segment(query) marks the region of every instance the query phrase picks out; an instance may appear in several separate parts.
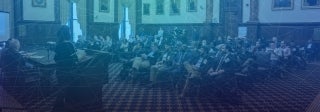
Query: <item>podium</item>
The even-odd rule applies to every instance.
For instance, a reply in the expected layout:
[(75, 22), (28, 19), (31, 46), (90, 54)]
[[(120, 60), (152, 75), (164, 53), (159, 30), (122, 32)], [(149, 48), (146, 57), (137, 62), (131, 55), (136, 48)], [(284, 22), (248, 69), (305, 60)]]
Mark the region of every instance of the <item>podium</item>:
[(77, 69), (75, 75), (75, 77), (70, 84), (70, 85), (66, 90), (66, 94), (68, 99), (66, 99), (66, 105), (70, 105), (73, 109), (86, 110), (85, 108), (87, 107), (91, 107), (92, 106), (102, 108), (102, 89), (104, 84), (108, 83), (108, 67), (110, 60), (110, 55), (107, 53), (101, 53), (97, 54), (91, 59), (85, 62), (78, 64)]

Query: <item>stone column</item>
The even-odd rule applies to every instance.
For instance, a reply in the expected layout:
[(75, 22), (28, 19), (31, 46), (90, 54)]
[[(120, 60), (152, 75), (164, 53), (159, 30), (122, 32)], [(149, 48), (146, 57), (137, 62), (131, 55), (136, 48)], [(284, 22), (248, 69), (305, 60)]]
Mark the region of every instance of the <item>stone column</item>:
[(259, 38), (258, 34), (259, 30), (259, 0), (250, 0), (250, 16), (249, 20), (247, 24), (247, 29), (248, 29), (247, 33), (247, 37), (251, 39), (255, 40)]
[(205, 22), (208, 23), (212, 23), (213, 13), (213, 0), (206, 0), (206, 18)]
[(258, 22), (259, 20), (258, 15), (259, 17), (259, 1), (257, 0), (250, 0), (250, 17), (249, 22)]

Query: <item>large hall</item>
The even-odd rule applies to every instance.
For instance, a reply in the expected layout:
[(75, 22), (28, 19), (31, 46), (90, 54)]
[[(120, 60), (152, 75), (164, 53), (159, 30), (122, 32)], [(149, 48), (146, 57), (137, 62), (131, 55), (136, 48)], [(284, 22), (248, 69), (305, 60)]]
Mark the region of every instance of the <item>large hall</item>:
[(0, 112), (316, 112), (320, 111), (320, 0), (0, 0)]

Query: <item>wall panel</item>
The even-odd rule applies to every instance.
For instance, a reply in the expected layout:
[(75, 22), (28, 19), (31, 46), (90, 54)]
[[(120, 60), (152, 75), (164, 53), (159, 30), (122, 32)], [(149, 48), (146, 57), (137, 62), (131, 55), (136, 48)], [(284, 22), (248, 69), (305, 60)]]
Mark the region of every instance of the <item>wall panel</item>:
[[(143, 13), (142, 14), (142, 23), (147, 24), (156, 24), (154, 23), (161, 24), (168, 24), (174, 23), (172, 24), (178, 23), (176, 24), (183, 23), (204, 23), (206, 20), (206, 0), (197, 0), (197, 11), (195, 12), (188, 12), (187, 9), (187, 0), (180, 0), (180, 14), (175, 15), (170, 13), (170, 7), (171, 5), (170, 0), (164, 0), (164, 14), (162, 15), (157, 15), (156, 12), (156, 0), (142, 0), (142, 4), (150, 4), (150, 14), (148, 15), (143, 15)], [(220, 15), (220, 0), (213, 0), (213, 14), (212, 21), (215, 23), (219, 23)], [(140, 6), (143, 7), (143, 5)], [(143, 8), (142, 11), (143, 12)]]
[(284, 40), (288, 42), (290, 41), (294, 41), (298, 43), (302, 44), (307, 42), (307, 40), (315, 38), (313, 36), (314, 28), (318, 28), (320, 27), (320, 23), (312, 23), (308, 24), (304, 23), (297, 23), (295, 24), (260, 24), (259, 27), (259, 37), (262, 37), (268, 39), (266, 40), (270, 40), (273, 36), (277, 37), (281, 40)]
[(306, 22), (320, 22), (320, 18), (319, 20), (320, 14), (320, 9), (302, 9), (301, 0), (293, 0), (294, 2), (294, 6), (292, 10), (272, 10), (272, 0), (260, 0), (259, 3), (259, 19), (261, 23), (287, 23)]
[(23, 17), (22, 15), (23, 19), (24, 20), (41, 21), (55, 21), (55, 4), (54, 6), (55, 2), (54, 0), (47, 0), (46, 3), (45, 7), (34, 7), (32, 4), (32, 0), (23, 0), (22, 3)]

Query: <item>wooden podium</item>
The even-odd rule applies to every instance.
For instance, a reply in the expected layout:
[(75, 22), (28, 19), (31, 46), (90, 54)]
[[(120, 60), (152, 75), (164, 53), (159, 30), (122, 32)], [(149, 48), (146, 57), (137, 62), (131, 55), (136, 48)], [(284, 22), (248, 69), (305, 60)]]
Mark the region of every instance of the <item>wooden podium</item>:
[(97, 54), (91, 59), (85, 62), (80, 63), (77, 68), (76, 74), (76, 78), (73, 81), (70, 86), (67, 90), (66, 95), (70, 97), (69, 101), (67, 98), (66, 104), (68, 105), (68, 103), (72, 106), (74, 106), (71, 108), (78, 108), (82, 110), (84, 110), (80, 108), (91, 106), (97, 107), (101, 107), (102, 109), (102, 89), (104, 84), (108, 83), (108, 65), (110, 61), (110, 54), (106, 53), (101, 53)]

